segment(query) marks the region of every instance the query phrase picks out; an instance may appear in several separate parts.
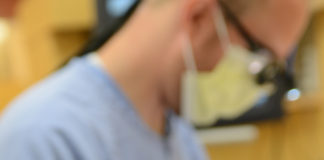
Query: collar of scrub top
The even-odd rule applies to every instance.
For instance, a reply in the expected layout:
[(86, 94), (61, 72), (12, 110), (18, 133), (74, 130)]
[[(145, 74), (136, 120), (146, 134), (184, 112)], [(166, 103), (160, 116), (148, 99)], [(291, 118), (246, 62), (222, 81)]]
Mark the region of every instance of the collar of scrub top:
[(95, 52), (90, 52), (86, 57), (87, 60), (93, 65), (100, 68), (104, 68), (104, 64), (101, 59), (100, 59), (98, 54)]

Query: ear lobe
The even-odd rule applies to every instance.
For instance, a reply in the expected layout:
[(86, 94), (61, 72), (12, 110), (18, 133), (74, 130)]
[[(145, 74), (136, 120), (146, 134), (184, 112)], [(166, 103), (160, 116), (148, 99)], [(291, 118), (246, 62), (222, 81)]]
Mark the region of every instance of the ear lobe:
[(200, 1), (195, 1), (192, 3), (191, 3), (189, 15), (190, 15), (191, 19), (196, 19), (196, 17), (200, 17), (205, 11), (209, 9), (208, 6), (209, 8), (208, 2), (207, 4), (207, 0), (202, 0)]
[(182, 13), (185, 15), (183, 16), (185, 20), (189, 20), (198, 15), (206, 11), (217, 9), (218, 9), (218, 0), (183, 0), (185, 1), (184, 4), (182, 11)]
[(197, 15), (207, 11), (213, 10), (217, 8), (218, 8), (218, 0), (193, 0), (193, 1), (190, 5), (190, 10), (192, 14), (193, 15)]
[(190, 22), (191, 21), (198, 21), (203, 18), (204, 18), (204, 16), (212, 15), (216, 8), (217, 10), (218, 8), (218, 1), (216, 0), (187, 0), (189, 1), (187, 6), (186, 13), (185, 13), (187, 18), (185, 19)]
[(206, 20), (210, 21), (210, 17), (215, 9), (218, 9), (217, 4), (218, 6), (218, 0), (184, 0), (184, 5), (182, 8), (182, 19), (181, 17), (182, 24), (186, 33), (192, 34), (193, 32), (197, 32), (199, 29), (203, 27), (202, 25)]

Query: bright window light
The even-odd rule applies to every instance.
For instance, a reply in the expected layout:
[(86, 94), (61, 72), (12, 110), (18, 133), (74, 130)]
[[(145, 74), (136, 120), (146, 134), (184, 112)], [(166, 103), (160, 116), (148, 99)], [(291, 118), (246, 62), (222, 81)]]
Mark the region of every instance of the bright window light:
[(5, 41), (9, 34), (9, 29), (8, 25), (9, 26), (7, 21), (3, 19), (0, 19), (0, 44), (4, 42)]
[(129, 9), (136, 1), (134, 0), (107, 0), (106, 7), (107, 11), (114, 16), (118, 17), (124, 15)]

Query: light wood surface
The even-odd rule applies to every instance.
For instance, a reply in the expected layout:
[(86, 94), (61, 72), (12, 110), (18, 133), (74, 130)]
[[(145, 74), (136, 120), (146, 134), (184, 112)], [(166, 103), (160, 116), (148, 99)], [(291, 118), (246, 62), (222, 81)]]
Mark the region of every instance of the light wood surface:
[[(96, 19), (95, 16), (95, 0), (28, 0), (21, 2), (17, 10), (17, 14), (15, 18), (14, 31), (15, 32), (19, 31), (21, 39), (25, 46), (21, 53), (12, 52), (13, 55), (20, 55), (13, 58), (14, 60), (25, 59), (22, 56), (28, 57), (27, 64), (30, 71), (28, 76), (31, 77), (31, 81), (36, 81), (52, 72), (65, 62), (69, 58), (76, 54), (82, 47), (86, 41), (89, 35), (89, 33), (95, 24)], [(16, 43), (19, 42), (16, 38), (12, 40)]]
[(22, 91), (24, 87), (21, 85), (20, 85), (17, 83), (7, 81), (7, 82), (2, 81), (0, 84), (0, 90), (1, 88), (0, 95), (0, 113), (8, 103), (11, 100), (20, 92)]
[(87, 40), (90, 32), (96, 22), (95, 0), (26, 0), (19, 3), (14, 23), (11, 23), (10, 35), (7, 41), (6, 49), (9, 51), (4, 54), (0, 54), (0, 58), (4, 58), (0, 62), (0, 71), (4, 70), (7, 72), (0, 74), (0, 113), (4, 107), (8, 103), (25, 88), (45, 77), (60, 67), (66, 61), (77, 53), (82, 47)]
[(252, 142), (244, 143), (221, 145), (208, 145), (208, 151), (212, 160), (320, 160), (324, 159), (324, 111), (319, 108), (311, 111), (290, 114), (279, 120), (273, 120), (265, 122), (261, 122), (256, 124), (259, 128), (260, 134), (258, 139)]

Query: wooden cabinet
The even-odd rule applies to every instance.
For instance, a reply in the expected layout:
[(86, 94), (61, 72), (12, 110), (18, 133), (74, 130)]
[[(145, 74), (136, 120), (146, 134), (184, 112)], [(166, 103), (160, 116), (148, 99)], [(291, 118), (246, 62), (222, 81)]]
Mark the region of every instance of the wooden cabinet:
[(38, 79), (49, 73), (58, 67), (65, 60), (75, 54), (86, 41), (90, 31), (95, 23), (95, 5), (93, 0), (30, 0), (26, 1), (22, 1), (21, 5), (20, 5), (16, 19), (18, 28), (22, 34), (27, 47), (23, 52), (29, 57), (32, 73), (32, 77)]
[(90, 33), (96, 22), (96, 15), (95, 0), (24, 0), (18, 5), (17, 14), (13, 22), (11, 22), (11, 34), (8, 40), (9, 51), (6, 55), (6, 65), (9, 69), (10, 73), (0, 79), (0, 108), (9, 102), (14, 96), (18, 94), (21, 88), (25, 88), (57, 69), (66, 61), (78, 52), (88, 39)]

